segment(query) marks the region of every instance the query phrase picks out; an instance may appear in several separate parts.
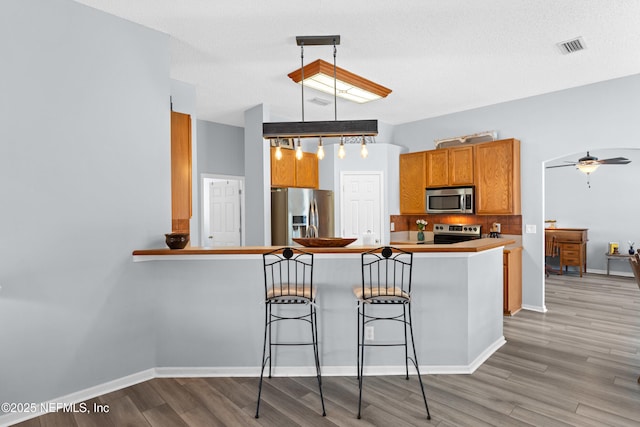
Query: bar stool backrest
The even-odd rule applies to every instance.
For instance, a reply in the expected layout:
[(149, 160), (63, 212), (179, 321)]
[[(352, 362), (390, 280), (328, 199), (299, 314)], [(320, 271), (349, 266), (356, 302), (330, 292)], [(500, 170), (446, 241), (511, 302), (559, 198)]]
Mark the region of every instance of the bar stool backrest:
[(392, 247), (386, 246), (369, 251), (362, 254), (362, 286), (361, 290), (355, 289), (358, 297), (368, 303), (405, 303), (410, 300), (413, 253)]
[(263, 254), (265, 285), (265, 301), (283, 304), (307, 303), (315, 301), (316, 290), (313, 285), (313, 254), (296, 248), (286, 247)]

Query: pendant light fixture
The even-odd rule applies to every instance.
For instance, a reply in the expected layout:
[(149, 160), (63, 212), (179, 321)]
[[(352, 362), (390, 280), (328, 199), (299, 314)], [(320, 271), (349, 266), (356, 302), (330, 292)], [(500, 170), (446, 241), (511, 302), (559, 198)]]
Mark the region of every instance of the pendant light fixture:
[(296, 154), (295, 156), (297, 160), (301, 160), (303, 157), (303, 152), (302, 150), (300, 138), (298, 138), (296, 150)]
[(366, 142), (364, 134), (362, 137), (361, 150), (361, 157), (363, 158), (367, 158), (368, 154), (368, 150), (366, 146)]
[(283, 155), (282, 152), (282, 150), (279, 142), (278, 141), (275, 153), (275, 156), (276, 160), (281, 160)]
[(344, 137), (341, 137), (338, 152), (338, 156), (340, 159), (344, 159), (346, 155), (346, 153), (344, 143)]
[(333, 95), (336, 89), (337, 96), (350, 101), (358, 103), (364, 103), (384, 98), (390, 94), (392, 90), (339, 67), (336, 67), (320, 59), (317, 60), (290, 73), (287, 75), (296, 83), (303, 84), (308, 87)]
[[(301, 47), (301, 63), (300, 76), (302, 100), (302, 122), (281, 122), (263, 123), (263, 138), (267, 139), (278, 138), (305, 138), (338, 137), (342, 138), (346, 136), (375, 136), (378, 132), (378, 120), (355, 120), (337, 121), (337, 86), (336, 45), (340, 44), (340, 35), (330, 36), (296, 36), (297, 45)], [(304, 45), (308, 46), (333, 45), (334, 68), (334, 82), (333, 86), (334, 100), (334, 121), (316, 121), (308, 122), (304, 120), (304, 86), (305, 82), (304, 71)], [(325, 152), (319, 140), (318, 157)], [(344, 140), (342, 150), (344, 154)]]
[(325, 157), (325, 154), (322, 142), (322, 137), (319, 137), (318, 148), (317, 153), (317, 157), (320, 161), (321, 160)]

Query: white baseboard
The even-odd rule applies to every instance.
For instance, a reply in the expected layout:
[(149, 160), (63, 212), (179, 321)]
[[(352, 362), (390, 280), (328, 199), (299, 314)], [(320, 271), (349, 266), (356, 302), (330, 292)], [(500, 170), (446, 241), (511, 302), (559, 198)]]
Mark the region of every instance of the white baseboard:
[(37, 405), (36, 411), (30, 412), (10, 413), (0, 416), (0, 427), (10, 426), (47, 413), (45, 408), (51, 408), (70, 407), (73, 405), (98, 396), (109, 393), (155, 378), (155, 370), (152, 368), (123, 377), (60, 397)]
[[(155, 378), (183, 377), (258, 377), (260, 373), (260, 367), (159, 367), (149, 369), (63, 396), (43, 403), (37, 407), (55, 407), (59, 405), (69, 406)], [(502, 337), (492, 344), (468, 365), (451, 365), (447, 366), (433, 365), (420, 365), (421, 374), (471, 374), (498, 349), (507, 342)], [(295, 366), (291, 367), (273, 367), (272, 376), (285, 377), (312, 377), (316, 375), (315, 366)], [(365, 366), (364, 372), (365, 376), (385, 376), (405, 375), (406, 369), (404, 365), (385, 366)], [(6, 427), (45, 414), (45, 410), (26, 413), (11, 413), (0, 416), (0, 427)], [(356, 376), (356, 366), (322, 366), (322, 376)], [(415, 369), (410, 365), (409, 374), (415, 375)]]
[(524, 304), (522, 304), (522, 309), (527, 310), (539, 312), (544, 313), (548, 312), (546, 306), (536, 306)]

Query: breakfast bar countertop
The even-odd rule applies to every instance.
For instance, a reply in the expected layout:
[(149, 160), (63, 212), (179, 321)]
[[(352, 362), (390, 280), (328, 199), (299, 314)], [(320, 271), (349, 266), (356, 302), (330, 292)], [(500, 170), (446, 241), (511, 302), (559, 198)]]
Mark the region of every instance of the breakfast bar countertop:
[[(261, 353), (258, 325), (263, 321), (259, 302), (264, 300), (264, 277), (263, 254), (272, 250), (277, 246), (247, 246), (236, 247), (168, 249), (162, 248), (133, 251), (132, 260), (136, 271), (157, 278), (156, 288), (168, 302), (161, 308), (174, 316), (166, 322), (162, 330), (180, 342), (200, 331), (210, 342), (221, 343), (215, 357), (197, 354), (200, 366), (209, 366), (214, 361), (213, 371), (245, 375), (249, 372), (259, 375), (258, 361)], [(450, 244), (408, 244), (395, 246), (413, 252), (412, 302), (417, 338), (417, 351), (421, 354), (420, 369), (425, 372), (470, 374), (505, 342), (503, 331), (503, 249), (517, 240), (509, 238), (485, 238)], [(355, 375), (357, 367), (353, 359), (353, 339), (357, 333), (357, 325), (352, 321), (355, 309), (352, 286), (362, 282), (361, 253), (379, 246), (360, 245), (355, 242), (345, 247), (316, 247), (302, 248), (315, 254), (313, 280), (320, 290), (319, 305), (319, 328), (324, 338), (321, 353), (325, 373), (329, 375)], [(371, 375), (405, 375), (405, 365), (397, 363), (392, 355), (384, 352), (370, 368)], [(313, 360), (301, 361), (282, 353), (283, 366), (290, 366), (281, 375), (294, 375), (300, 372), (314, 372)], [(225, 325), (234, 323), (233, 333)]]
[[(166, 248), (134, 250), (132, 254), (134, 258), (149, 256), (177, 256), (200, 255), (238, 255), (245, 254), (249, 255), (262, 254), (282, 246), (244, 246), (240, 247), (219, 247), (215, 248), (189, 247), (182, 249), (172, 249)], [(514, 240), (507, 238), (485, 238), (450, 244), (397, 244), (391, 245), (416, 253), (471, 252), (480, 252), (499, 247), (514, 244)], [(312, 253), (336, 254), (361, 253), (383, 245), (369, 246), (359, 245), (351, 245), (344, 247), (298, 247)]]

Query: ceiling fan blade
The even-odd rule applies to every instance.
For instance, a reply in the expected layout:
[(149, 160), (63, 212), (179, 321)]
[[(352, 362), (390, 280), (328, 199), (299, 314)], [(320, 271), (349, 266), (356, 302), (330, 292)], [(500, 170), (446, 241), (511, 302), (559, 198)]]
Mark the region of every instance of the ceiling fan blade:
[(612, 158), (600, 160), (597, 161), (597, 163), (602, 164), (627, 164), (631, 162), (629, 159), (622, 157), (615, 157), (617, 158)]
[(573, 164), (556, 165), (552, 166), (546, 166), (547, 169), (550, 168), (569, 167), (567, 166), (576, 166), (576, 163), (571, 163)]

